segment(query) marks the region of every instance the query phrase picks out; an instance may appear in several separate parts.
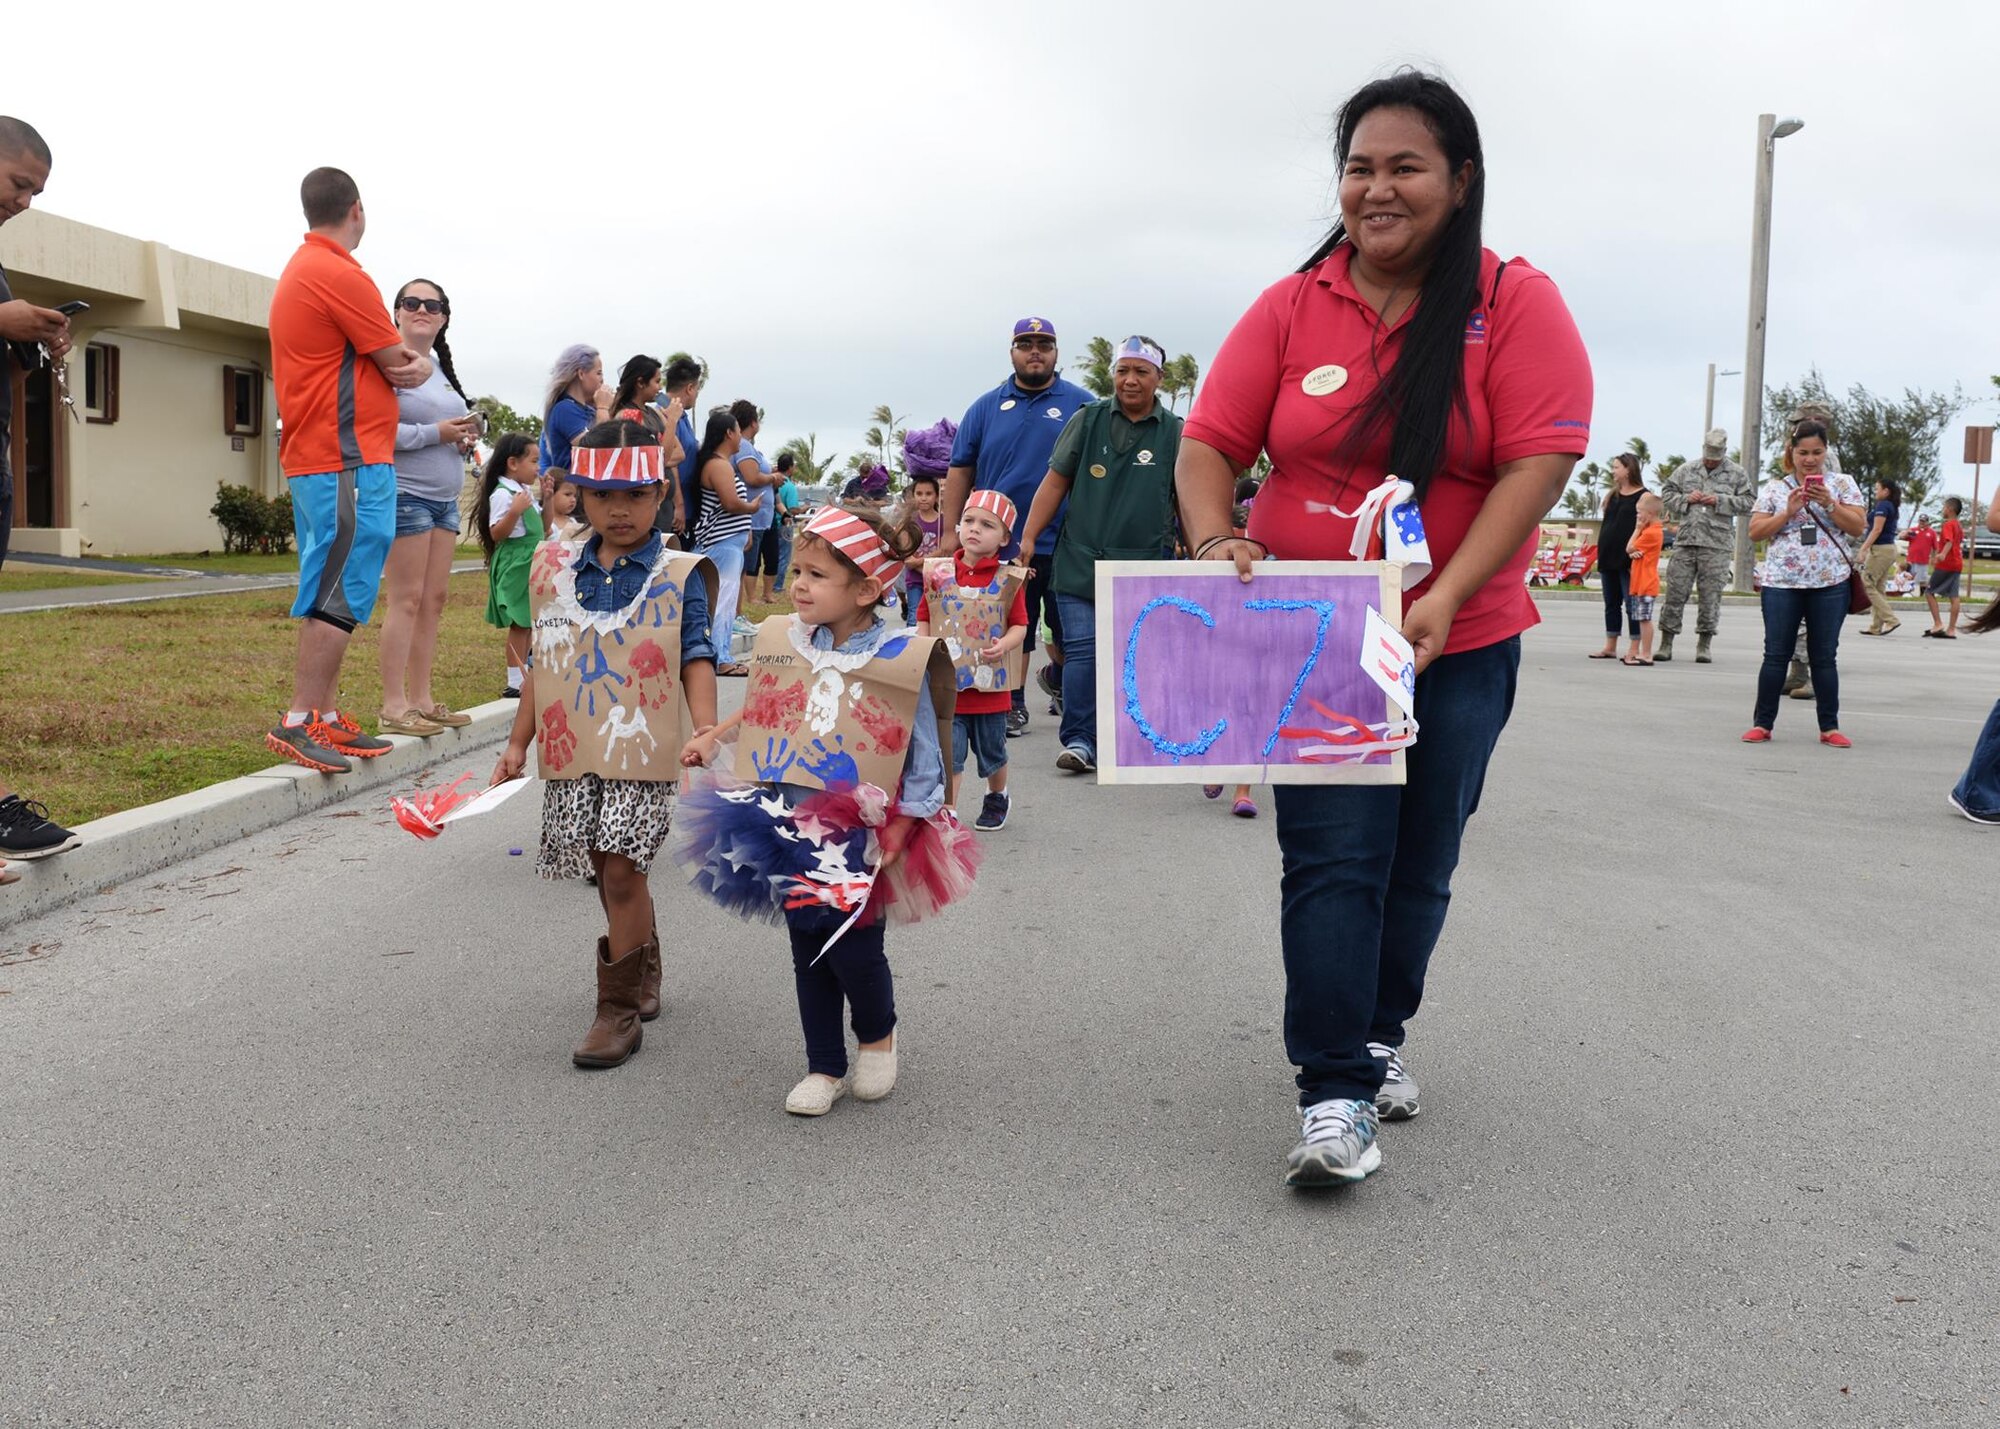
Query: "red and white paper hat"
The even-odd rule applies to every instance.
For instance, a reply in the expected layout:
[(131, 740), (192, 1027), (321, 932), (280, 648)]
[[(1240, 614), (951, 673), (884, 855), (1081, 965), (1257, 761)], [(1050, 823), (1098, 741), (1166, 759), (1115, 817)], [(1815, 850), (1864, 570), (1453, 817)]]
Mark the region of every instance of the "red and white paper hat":
[(896, 556), (873, 528), (850, 513), (837, 507), (830, 506), (823, 509), (808, 521), (804, 531), (823, 540), (856, 566), (865, 577), (872, 577), (888, 587), (903, 568), (903, 561)]
[(571, 450), (570, 481), (574, 486), (601, 491), (633, 490), (660, 483), (663, 479), (663, 451), (658, 445), (646, 444), (623, 447), (604, 447), (592, 448), (573, 446)]
[(987, 511), (997, 517), (1010, 533), (1014, 532), (1018, 517), (1017, 509), (1013, 502), (1000, 491), (988, 488), (972, 491), (966, 502), (966, 509), (979, 509)]

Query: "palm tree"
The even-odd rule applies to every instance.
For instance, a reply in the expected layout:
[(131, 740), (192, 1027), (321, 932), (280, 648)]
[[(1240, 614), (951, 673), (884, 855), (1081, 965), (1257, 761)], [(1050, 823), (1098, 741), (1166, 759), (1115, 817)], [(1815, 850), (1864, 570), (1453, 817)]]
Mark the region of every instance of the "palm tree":
[(1642, 438), (1634, 437), (1628, 440), (1627, 450), (1638, 459), (1639, 468), (1642, 473), (1651, 465), (1651, 455), (1649, 446)]
[(1199, 365), (1192, 355), (1185, 353), (1170, 359), (1163, 371), (1161, 387), (1168, 394), (1170, 410), (1176, 409), (1179, 399), (1186, 397), (1191, 401), (1200, 373)]
[(897, 416), (887, 404), (874, 408), (870, 418), (872, 424), (864, 434), (864, 441), (874, 449), (877, 462), (893, 473), (901, 470), (901, 445), (905, 430), (904, 425), (906, 418)]
[(822, 458), (817, 451), (815, 433), (789, 439), (780, 449), (780, 455), (788, 454), (793, 457), (796, 473), (795, 480), (802, 486), (824, 486), (831, 482), (837, 455), (830, 453)]
[(1084, 363), (1077, 373), (1078, 383), (1099, 399), (1112, 396), (1111, 369), (1113, 362), (1113, 349), (1108, 339), (1093, 336), (1086, 345)]

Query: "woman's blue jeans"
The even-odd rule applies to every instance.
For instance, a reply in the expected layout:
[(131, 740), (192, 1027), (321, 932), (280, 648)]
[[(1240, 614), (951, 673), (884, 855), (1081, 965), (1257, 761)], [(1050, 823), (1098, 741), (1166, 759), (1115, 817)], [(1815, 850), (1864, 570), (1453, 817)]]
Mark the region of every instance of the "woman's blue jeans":
[(1985, 723), (1965, 772), (1953, 791), (1960, 805), (1966, 810), (1983, 818), (2000, 819), (2000, 701), (1996, 703)]
[(1849, 583), (1845, 580), (1820, 588), (1799, 589), (1764, 586), (1760, 594), (1764, 626), (1764, 652), (1759, 674), (1753, 724), (1767, 731), (1774, 727), (1787, 669), (1793, 658), (1801, 622), (1805, 627), (1812, 686), (1816, 701), (1819, 728), (1823, 732), (1838, 729), (1839, 687), (1837, 667), (1837, 648), (1842, 626), (1848, 613)]
[(1416, 684), (1417, 743), (1406, 755), (1407, 782), (1401, 786), (1279, 784), (1274, 791), (1281, 857), (1281, 934), (1286, 975), (1285, 1038), (1304, 1106), (1333, 1097), (1374, 1100), (1384, 1066), (1368, 1052), (1369, 1041), (1399, 1046), (1421, 1002), (1427, 967), (1444, 923), (1465, 824), (1476, 809), (1492, 752), (1515, 700), (1521, 645), (1515, 637), (1484, 648), (1439, 657)]

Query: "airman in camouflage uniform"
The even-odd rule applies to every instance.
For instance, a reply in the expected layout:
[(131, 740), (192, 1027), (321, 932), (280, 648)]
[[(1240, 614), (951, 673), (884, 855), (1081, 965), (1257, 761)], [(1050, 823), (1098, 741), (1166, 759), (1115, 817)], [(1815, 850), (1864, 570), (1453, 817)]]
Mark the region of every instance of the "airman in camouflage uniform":
[(1685, 462), (1663, 481), (1661, 491), (1668, 519), (1679, 523), (1659, 611), (1660, 644), (1654, 655), (1655, 661), (1671, 661), (1674, 638), (1681, 629), (1684, 609), (1692, 589), (1699, 586), (1697, 663), (1711, 662), (1710, 643), (1718, 627), (1722, 593), (1728, 581), (1735, 543), (1734, 520), (1754, 505), (1756, 489), (1744, 470), (1727, 456), (1727, 433), (1718, 427), (1705, 433), (1702, 460)]

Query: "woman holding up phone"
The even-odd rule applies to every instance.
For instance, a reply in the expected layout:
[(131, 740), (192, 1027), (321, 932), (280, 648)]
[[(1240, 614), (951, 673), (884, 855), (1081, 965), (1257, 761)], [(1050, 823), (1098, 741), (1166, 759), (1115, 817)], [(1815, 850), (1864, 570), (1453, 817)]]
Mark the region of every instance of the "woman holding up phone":
[(1770, 741), (1786, 673), (1803, 622), (1822, 744), (1847, 749), (1852, 741), (1839, 730), (1837, 646), (1848, 608), (1850, 566), (1845, 539), (1862, 534), (1865, 502), (1853, 478), (1826, 470), (1828, 433), (1824, 423), (1809, 419), (1794, 424), (1782, 461), (1783, 475), (1766, 484), (1751, 510), (1750, 539), (1768, 542), (1761, 596), (1765, 635), (1752, 727), (1741, 736), (1744, 743)]
[(479, 424), (456, 376), (446, 335), (450, 319), (449, 299), (436, 283), (418, 278), (404, 284), (395, 297), (393, 317), (408, 346), (432, 360), (432, 375), (418, 388), (398, 389), (396, 530), (384, 570), (386, 602), (379, 653), (383, 695), (378, 731), (428, 737), (471, 722), (436, 698), (431, 687), (432, 664), (453, 559), (461, 527), (460, 500), (465, 481), (465, 458), (478, 437)]

